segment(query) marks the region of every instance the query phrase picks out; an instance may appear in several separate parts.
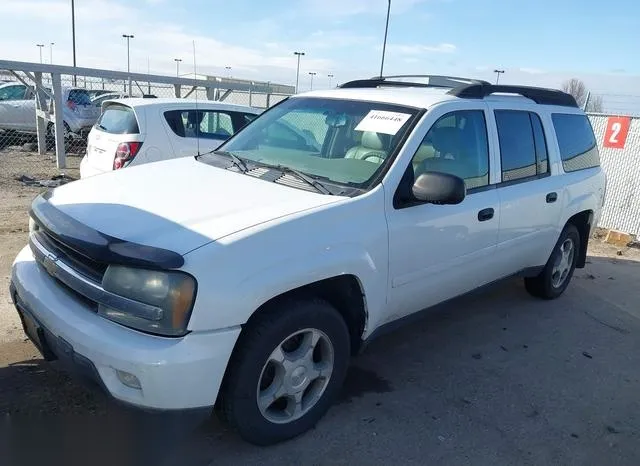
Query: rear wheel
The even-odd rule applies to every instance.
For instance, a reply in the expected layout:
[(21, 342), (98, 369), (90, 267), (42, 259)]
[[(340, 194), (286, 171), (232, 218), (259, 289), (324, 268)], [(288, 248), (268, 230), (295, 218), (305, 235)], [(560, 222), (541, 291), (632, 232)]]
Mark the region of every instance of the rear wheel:
[(564, 229), (542, 272), (536, 277), (525, 278), (525, 286), (528, 292), (534, 296), (546, 299), (554, 299), (560, 296), (568, 286), (574, 272), (581, 246), (579, 233), (576, 227), (572, 224), (567, 224)]
[[(47, 140), (47, 149), (51, 149), (55, 148), (55, 127), (54, 123), (50, 122), (47, 127), (47, 132), (46, 136)], [(71, 130), (67, 123), (63, 121), (63, 139), (66, 144), (70, 140), (71, 136)]]
[(258, 445), (269, 445), (300, 435), (315, 425), (328, 410), (342, 387), (347, 371), (350, 352), (349, 332), (341, 315), (329, 304), (320, 300), (287, 301), (259, 316), (244, 330), (230, 363), (221, 394), (219, 406), (222, 415), (240, 434), (245, 440)]

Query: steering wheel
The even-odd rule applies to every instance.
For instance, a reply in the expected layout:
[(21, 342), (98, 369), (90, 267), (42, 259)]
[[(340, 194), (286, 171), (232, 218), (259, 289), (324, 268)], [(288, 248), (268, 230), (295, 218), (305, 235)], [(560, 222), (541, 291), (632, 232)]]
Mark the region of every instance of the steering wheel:
[[(384, 159), (384, 158), (382, 154), (378, 154), (372, 153), (370, 154), (368, 154), (360, 160), (362, 160), (366, 161), (370, 158), (380, 159)], [(379, 163), (377, 162), (372, 162), (375, 163)]]

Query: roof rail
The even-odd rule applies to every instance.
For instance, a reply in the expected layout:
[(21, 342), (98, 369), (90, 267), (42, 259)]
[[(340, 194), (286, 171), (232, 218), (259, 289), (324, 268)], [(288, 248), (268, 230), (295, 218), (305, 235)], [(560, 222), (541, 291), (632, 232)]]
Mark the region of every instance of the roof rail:
[[(347, 82), (339, 86), (341, 88), (375, 88), (381, 86), (404, 87), (422, 87), (451, 88), (456, 88), (462, 85), (485, 84), (490, 84), (485, 81), (458, 77), (438, 75), (395, 75), (393, 76), (377, 76), (367, 79), (356, 80)], [(429, 78), (428, 83), (407, 81), (398, 81), (397, 78)]]
[(502, 85), (493, 85), (488, 83), (464, 85), (454, 88), (447, 93), (461, 98), (470, 98), (481, 99), (495, 93), (508, 93), (517, 94), (532, 100), (538, 104), (553, 105), (572, 107), (579, 107), (573, 96), (560, 90), (526, 86)]

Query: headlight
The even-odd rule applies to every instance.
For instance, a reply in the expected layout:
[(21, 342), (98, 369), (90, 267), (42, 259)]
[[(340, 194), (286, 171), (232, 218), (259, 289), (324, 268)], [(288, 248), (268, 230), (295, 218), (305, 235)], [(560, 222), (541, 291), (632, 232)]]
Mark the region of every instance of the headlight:
[(123, 297), (158, 308), (158, 312), (153, 313), (137, 309), (134, 303), (126, 309), (116, 309), (102, 305), (98, 306), (98, 313), (109, 319), (126, 326), (153, 333), (170, 336), (179, 336), (185, 334), (196, 293), (196, 283), (194, 278), (186, 273), (175, 271), (158, 271), (133, 268), (112, 265), (107, 268), (102, 283), (104, 290)]

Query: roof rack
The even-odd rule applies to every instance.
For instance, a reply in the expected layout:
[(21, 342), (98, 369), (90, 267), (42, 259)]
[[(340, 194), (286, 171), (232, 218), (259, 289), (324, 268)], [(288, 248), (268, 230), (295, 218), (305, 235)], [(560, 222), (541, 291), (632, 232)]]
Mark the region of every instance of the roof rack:
[[(394, 75), (392, 76), (377, 76), (367, 79), (356, 80), (347, 82), (339, 86), (341, 88), (374, 88), (382, 86), (397, 87), (420, 87), (451, 88), (456, 88), (462, 85), (485, 84), (490, 84), (485, 81), (459, 77), (438, 75)], [(408, 81), (403, 81), (393, 80), (399, 78), (428, 78), (428, 83)]]
[[(344, 88), (376, 88), (381, 86), (396, 87), (448, 88), (448, 94), (462, 98), (475, 99), (482, 99), (496, 93), (503, 93), (518, 94), (539, 104), (573, 107), (579, 107), (573, 96), (560, 90), (545, 88), (526, 86), (502, 85), (494, 85), (486, 81), (460, 77), (437, 75), (395, 75), (393, 76), (377, 76), (367, 79), (355, 80), (344, 83), (337, 87)], [(398, 78), (428, 78), (428, 83), (408, 81), (399, 81)]]
[(572, 107), (579, 107), (573, 96), (565, 92), (554, 89), (525, 86), (501, 85), (493, 85), (489, 83), (475, 83), (454, 88), (447, 93), (461, 98), (470, 98), (481, 99), (495, 93), (506, 93), (517, 94), (532, 100), (539, 104), (554, 105)]

